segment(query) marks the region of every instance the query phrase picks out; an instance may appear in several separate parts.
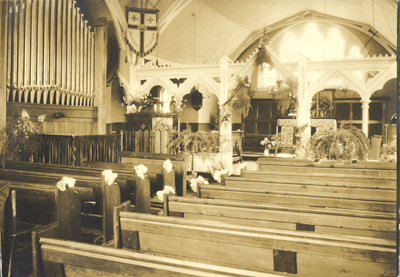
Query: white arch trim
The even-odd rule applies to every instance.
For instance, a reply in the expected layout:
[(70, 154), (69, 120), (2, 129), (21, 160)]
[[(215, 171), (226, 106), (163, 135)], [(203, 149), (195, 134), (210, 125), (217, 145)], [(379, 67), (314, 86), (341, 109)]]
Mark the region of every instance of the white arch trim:
[(307, 88), (307, 92), (306, 99), (310, 102), (315, 93), (324, 89), (326, 85), (330, 80), (335, 79), (341, 79), (346, 83), (347, 87), (349, 90), (353, 90), (357, 92), (363, 100), (368, 100), (369, 98), (365, 90), (365, 87), (360, 84), (359, 80), (356, 80), (356, 77), (346, 75), (342, 70), (335, 68), (333, 68), (323, 76), (313, 85), (312, 86)]
[(175, 91), (177, 89), (169, 79), (165, 80), (164, 78), (160, 78), (159, 76), (156, 76), (146, 81), (140, 88), (141, 90), (146, 91), (150, 91), (153, 87), (158, 85), (162, 87), (167, 90), (171, 91)]
[(397, 71), (396, 64), (393, 64), (393, 65), (375, 80), (367, 87), (367, 91), (366, 93), (368, 96), (369, 99), (375, 91), (382, 89), (385, 83), (391, 79), (396, 78), (397, 78)]
[(184, 82), (182, 86), (181, 85), (178, 91), (180, 95), (185, 95), (189, 93), (190, 93), (190, 89), (194, 86), (198, 84), (202, 84), (202, 85), (206, 86), (210, 93), (213, 93), (219, 100), (220, 96), (220, 89), (216, 82), (211, 77), (199, 75), (195, 75), (194, 77), (190, 78)]

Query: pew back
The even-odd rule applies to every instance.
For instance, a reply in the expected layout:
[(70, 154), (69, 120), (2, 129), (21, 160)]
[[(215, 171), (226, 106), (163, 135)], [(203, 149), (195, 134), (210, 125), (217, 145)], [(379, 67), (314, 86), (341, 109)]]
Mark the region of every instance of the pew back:
[(123, 246), (147, 252), (181, 256), (190, 259), (215, 262), (242, 269), (250, 268), (256, 271), (271, 273), (286, 272), (306, 276), (392, 276), (395, 271), (395, 245), (389, 245), (380, 240), (371, 239), (360, 241), (349, 236), (338, 236), (334, 237), (300, 232), (282, 231), (207, 221), (193, 220), (181, 218), (165, 217), (127, 212), (120, 212), (120, 217)]
[(389, 241), (395, 241), (396, 231), (396, 218), (395, 213), (390, 214), (386, 213), (354, 210), (348, 210), (333, 208), (320, 208), (307, 206), (288, 204), (260, 203), (254, 203), (237, 200), (206, 199), (202, 198), (184, 198), (169, 196), (167, 202), (169, 212), (183, 213), (185, 218), (209, 220), (225, 222), (235, 224), (269, 228), (285, 230), (290, 230), (307, 231), (335, 236), (339, 234), (363, 237), (381, 238)]
[(187, 164), (187, 157), (183, 156), (171, 154), (144, 153), (139, 153), (128, 151), (124, 151), (118, 154), (121, 159), (121, 163), (127, 164), (138, 165), (143, 164), (147, 166), (160, 166), (162, 169), (162, 165), (165, 160), (169, 159), (173, 165), (175, 174), (176, 192), (178, 196), (186, 196)]
[(210, 277), (245, 276), (270, 277), (281, 277), (287, 275), (275, 274), (270, 274), (248, 270), (240, 270), (233, 268), (207, 263), (193, 262), (171, 256), (151, 255), (144, 253), (133, 252), (129, 250), (112, 248), (47, 238), (40, 238), (40, 245), (43, 262), (46, 263), (48, 276), (84, 276), (88, 277), (97, 276), (109, 276), (113, 277), (122, 276), (170, 277), (177, 276), (187, 277), (192, 276)]
[(319, 194), (305, 193), (299, 194), (282, 191), (277, 191), (271, 192), (262, 188), (254, 188), (249, 184), (245, 186), (235, 187), (225, 186), (201, 185), (199, 189), (199, 194), (201, 198), (221, 199), (246, 201), (256, 203), (280, 203), (296, 205), (301, 205), (325, 208), (337, 208), (353, 210), (358, 210), (382, 212), (392, 213), (396, 213), (396, 201), (386, 202), (388, 201), (373, 201), (366, 199), (362, 199), (338, 197), (329, 197), (323, 194)]

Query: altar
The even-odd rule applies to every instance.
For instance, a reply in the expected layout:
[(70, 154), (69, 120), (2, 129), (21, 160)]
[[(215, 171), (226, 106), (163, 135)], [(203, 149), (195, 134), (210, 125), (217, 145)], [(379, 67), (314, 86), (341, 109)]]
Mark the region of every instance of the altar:
[[(280, 144), (283, 146), (289, 146), (294, 145), (295, 141), (295, 129), (297, 126), (297, 119), (279, 119), (277, 122), (277, 135), (280, 126), (281, 135), (281, 139)], [(311, 135), (316, 132), (323, 129), (336, 129), (337, 124), (335, 119), (311, 119), (310, 122), (311, 131)]]

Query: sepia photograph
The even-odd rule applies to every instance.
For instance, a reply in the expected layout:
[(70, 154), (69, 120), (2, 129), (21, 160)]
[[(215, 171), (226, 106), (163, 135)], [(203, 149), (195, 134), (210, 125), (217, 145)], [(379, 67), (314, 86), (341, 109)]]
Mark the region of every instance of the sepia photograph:
[(400, 109), (398, 43), (400, 24), (399, 0), (0, 0), (0, 277), (179, 277), (399, 277), (399, 197), (397, 182), (398, 113)]

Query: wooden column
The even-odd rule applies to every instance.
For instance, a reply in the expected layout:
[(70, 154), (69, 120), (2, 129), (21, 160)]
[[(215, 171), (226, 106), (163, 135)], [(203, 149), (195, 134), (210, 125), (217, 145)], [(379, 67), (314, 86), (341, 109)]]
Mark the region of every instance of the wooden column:
[(106, 125), (111, 119), (111, 111), (107, 109), (107, 105), (111, 101), (107, 101), (106, 92), (106, 83), (107, 75), (106, 77), (107, 61), (107, 20), (104, 18), (93, 24), (96, 26), (95, 29), (95, 62), (94, 60), (95, 75), (94, 90), (96, 94), (95, 102), (95, 106), (98, 106), (98, 134), (106, 134)]
[(306, 146), (311, 135), (310, 116), (311, 99), (308, 99), (308, 94), (307, 89), (308, 83), (307, 79), (308, 73), (307, 59), (304, 55), (300, 54), (298, 64), (298, 93), (297, 114), (296, 118), (297, 122), (297, 127), (300, 128), (305, 126), (299, 134), (300, 136), (300, 144), (296, 146), (296, 158), (301, 159), (306, 159)]
[(362, 100), (362, 130), (368, 139), (369, 127), (369, 103), (372, 101), (368, 100)]
[[(8, 9), (8, 2), (1, 1), (0, 4), (0, 128), (6, 125), (6, 114), (7, 92), (6, 94), (7, 88), (7, 71), (11, 69), (7, 69), (7, 43), (8, 35), (7, 37), (8, 23), (9, 12)], [(0, 237), (4, 239), (4, 236)], [(0, 208), (1, 210), (1, 205)]]
[[(220, 125), (220, 147), (221, 159), (225, 168), (232, 172), (233, 157), (232, 138), (232, 130), (231, 117), (226, 121), (222, 122)], [(229, 64), (233, 62), (227, 57), (223, 56), (220, 61), (220, 105), (220, 109), (223, 109), (222, 104), (228, 99), (229, 95), (229, 89), (228, 84), (230, 76), (229, 75)]]

